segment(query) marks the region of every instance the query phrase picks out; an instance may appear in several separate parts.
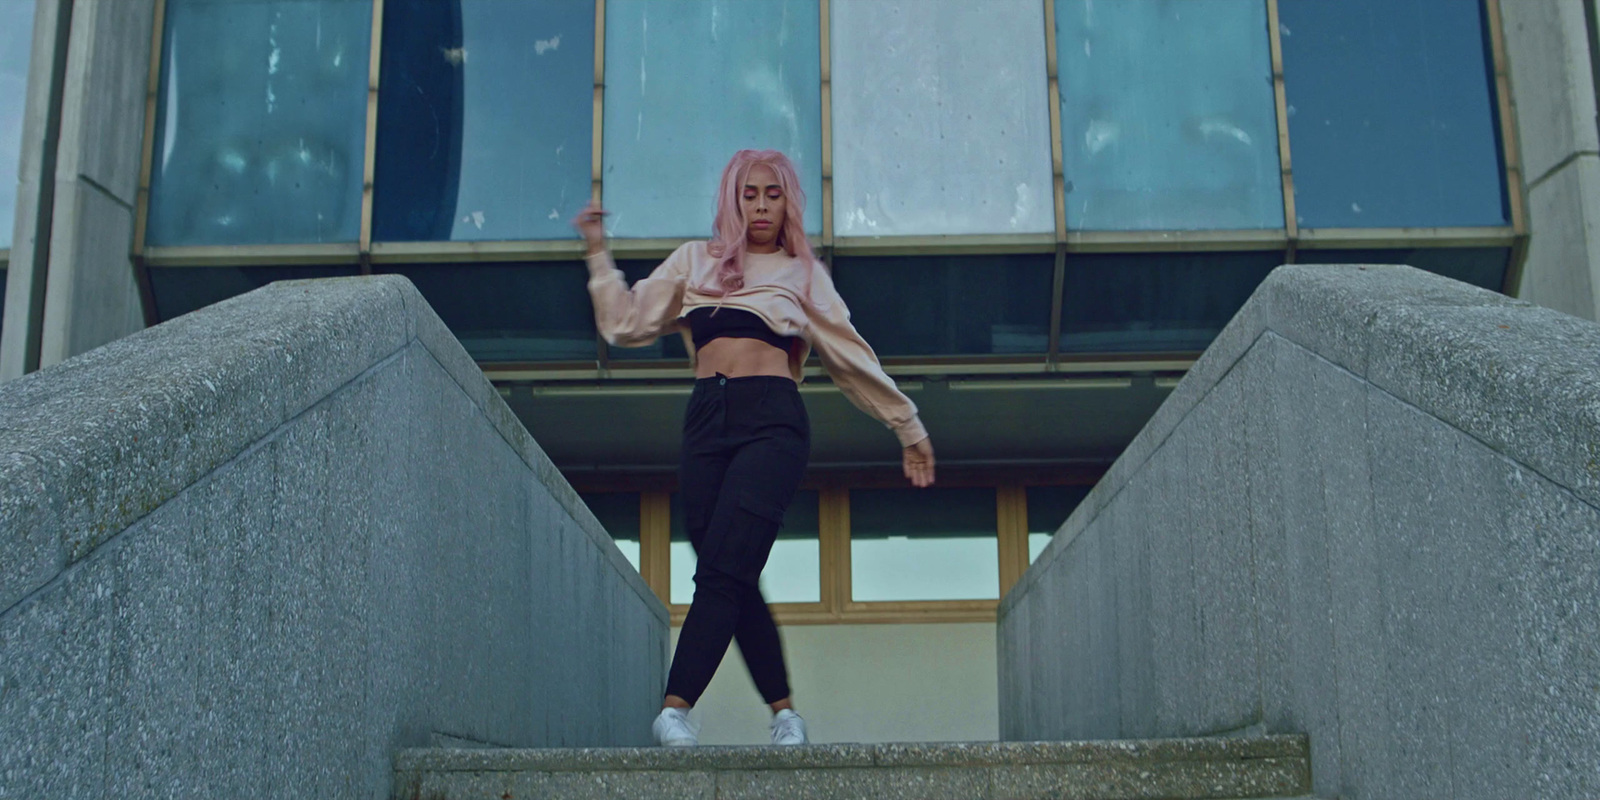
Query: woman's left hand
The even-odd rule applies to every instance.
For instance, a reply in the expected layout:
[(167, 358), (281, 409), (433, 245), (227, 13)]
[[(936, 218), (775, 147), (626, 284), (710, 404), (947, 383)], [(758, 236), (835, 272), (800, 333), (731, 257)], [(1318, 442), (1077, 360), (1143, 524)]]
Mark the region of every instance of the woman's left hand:
[(930, 438), (925, 438), (915, 444), (903, 449), (903, 463), (905, 476), (919, 489), (934, 484), (934, 454)]

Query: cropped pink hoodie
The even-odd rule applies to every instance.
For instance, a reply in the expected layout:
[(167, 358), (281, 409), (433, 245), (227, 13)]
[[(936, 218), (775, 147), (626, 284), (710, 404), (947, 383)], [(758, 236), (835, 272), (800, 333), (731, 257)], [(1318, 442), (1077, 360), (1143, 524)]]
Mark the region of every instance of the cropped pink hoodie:
[(800, 337), (788, 354), (790, 373), (797, 382), (803, 380), (802, 365), (814, 347), (828, 375), (854, 405), (891, 428), (902, 446), (910, 446), (928, 437), (915, 406), (882, 369), (874, 352), (850, 323), (849, 312), (821, 263), (808, 271), (803, 263), (781, 251), (771, 254), (745, 254), (743, 260), (744, 287), (721, 296), (706, 295), (696, 289), (713, 283), (718, 260), (707, 253), (707, 242), (695, 241), (680, 246), (646, 278), (629, 287), (607, 250), (587, 257), (590, 276), (588, 287), (594, 304), (597, 327), (604, 339), (613, 346), (634, 347), (649, 345), (664, 333), (683, 332), (693, 365), (695, 349), (680, 319), (696, 307), (722, 305), (755, 313), (778, 335)]

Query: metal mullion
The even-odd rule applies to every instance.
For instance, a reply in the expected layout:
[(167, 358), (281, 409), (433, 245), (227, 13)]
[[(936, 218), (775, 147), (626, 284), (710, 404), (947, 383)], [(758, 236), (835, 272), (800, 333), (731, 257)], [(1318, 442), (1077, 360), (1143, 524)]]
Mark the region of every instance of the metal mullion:
[(962, 234), (862, 237), (838, 237), (833, 242), (834, 252), (841, 256), (864, 255), (916, 255), (949, 254), (1044, 253), (1053, 252), (1056, 242), (1053, 233), (1035, 234)]
[(372, 0), (373, 5), (369, 60), (369, 79), (366, 118), (365, 143), (359, 241), (359, 258), (363, 274), (370, 273), (370, 256), (372, 248), (372, 234), (375, 170), (375, 146), (377, 130), (384, 0)]
[(1514, 296), (1519, 287), (1531, 237), (1527, 218), (1525, 185), (1516, 122), (1516, 106), (1511, 90), (1509, 60), (1506, 53), (1503, 22), (1500, 10), (1500, 0), (1485, 0), (1485, 16), (1488, 21), (1493, 63), (1494, 86), (1497, 96), (1505, 172), (1507, 198), (1510, 206), (1512, 228), (1516, 235), (1502, 288), (1503, 293)]
[(1286, 239), (1286, 263), (1294, 263), (1299, 235), (1294, 189), (1290, 143), (1279, 11), (1279, 0), (1266, 0), (1275, 108), (1278, 130), (1278, 138)]
[(1070, 253), (1125, 253), (1247, 251), (1275, 250), (1284, 249), (1287, 240), (1282, 229), (1248, 229), (1242, 230), (1129, 231), (1076, 231), (1068, 233), (1066, 244)]
[(577, 240), (495, 240), (490, 241), (402, 242), (373, 242), (370, 256), (372, 263), (451, 263), (529, 261), (576, 261), (584, 258), (584, 244)]
[(1063, 319), (1066, 243), (1058, 243), (1056, 250), (1053, 268), (1051, 298), (1051, 306), (1046, 359), (1047, 369), (1054, 369), (1060, 354), (1060, 342)]
[(1055, 237), (1058, 243), (1066, 241), (1067, 232), (1065, 210), (1064, 150), (1062, 138), (1061, 102), (1058, 67), (1059, 63), (1055, 16), (1055, 0), (1042, 0), (1044, 12), (1044, 24), (1046, 40), (1047, 100), (1050, 121)]
[(1025, 491), (1019, 484), (996, 486), (996, 493), (1000, 566), (999, 571), (999, 597), (1003, 598), (1021, 577), (1027, 566), (1027, 529), (1025, 511)]
[(820, 97), (821, 139), (822, 232), (821, 245), (824, 251), (831, 252), (834, 237), (833, 220), (831, 84), (831, 53), (830, 0), (819, 0)]
[(1377, 249), (1475, 247), (1513, 247), (1518, 236), (1513, 227), (1461, 228), (1329, 228), (1300, 230), (1298, 249)]
[(605, 70), (605, 42), (606, 0), (595, 0), (594, 80), (592, 119), (591, 197), (592, 203), (601, 204), (603, 197), (602, 173), (603, 167), (603, 137)]
[(146, 262), (152, 267), (190, 267), (194, 268), (272, 265), (304, 265), (357, 264), (360, 258), (358, 245), (353, 242), (326, 244), (206, 246), (147, 247), (143, 255)]
[(834, 615), (843, 614), (851, 604), (852, 586), (850, 536), (849, 490), (845, 487), (828, 487), (819, 490), (819, 503), (830, 512), (827, 516), (828, 547), (831, 551), (827, 561), (823, 561), (824, 579), (824, 604)]
[(144, 256), (148, 223), (150, 188), (152, 179), (155, 126), (159, 94), (160, 70), (163, 49), (166, 0), (156, 0), (152, 34), (152, 42), (146, 94), (145, 122), (143, 135), (139, 183), (135, 202), (134, 241), (131, 264), (140, 298), (145, 327), (149, 327), (158, 321), (148, 263)]
[(641, 575), (663, 604), (670, 605), (670, 492), (640, 492)]

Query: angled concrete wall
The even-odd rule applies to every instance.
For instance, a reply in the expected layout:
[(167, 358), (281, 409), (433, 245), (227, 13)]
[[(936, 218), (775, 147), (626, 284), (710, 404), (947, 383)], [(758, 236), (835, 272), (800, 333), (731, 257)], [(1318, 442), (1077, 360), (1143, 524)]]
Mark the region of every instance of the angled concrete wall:
[(1405, 267), (1281, 267), (1268, 278), (1001, 604), (999, 630), (1001, 736), (1007, 740), (1281, 732), (1309, 733), (1317, 794), (1350, 798), (1589, 798), (1600, 796), (1600, 425), (1600, 326)]
[(455, 742), (534, 746), (646, 744), (664, 680), (668, 618), (664, 609), (408, 280), (391, 276), (273, 284), (0, 386), (0, 797), (389, 797), (393, 754), (401, 747)]

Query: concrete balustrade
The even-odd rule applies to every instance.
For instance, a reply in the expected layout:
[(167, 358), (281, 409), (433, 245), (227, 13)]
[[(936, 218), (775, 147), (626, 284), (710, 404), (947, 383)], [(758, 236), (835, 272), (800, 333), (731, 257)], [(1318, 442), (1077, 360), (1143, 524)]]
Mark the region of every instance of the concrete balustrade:
[(389, 797), (396, 750), (424, 745), (605, 746), (646, 744), (664, 680), (668, 619), (661, 605), (413, 286), (398, 276), (273, 284), (0, 386), (0, 797)]
[(1404, 267), (1289, 267), (1272, 273), (1001, 604), (998, 640), (1002, 739), (1027, 740), (1302, 732), (1310, 735), (1315, 792), (1322, 797), (1586, 798), (1600, 796), (1600, 391), (1600, 325)]

